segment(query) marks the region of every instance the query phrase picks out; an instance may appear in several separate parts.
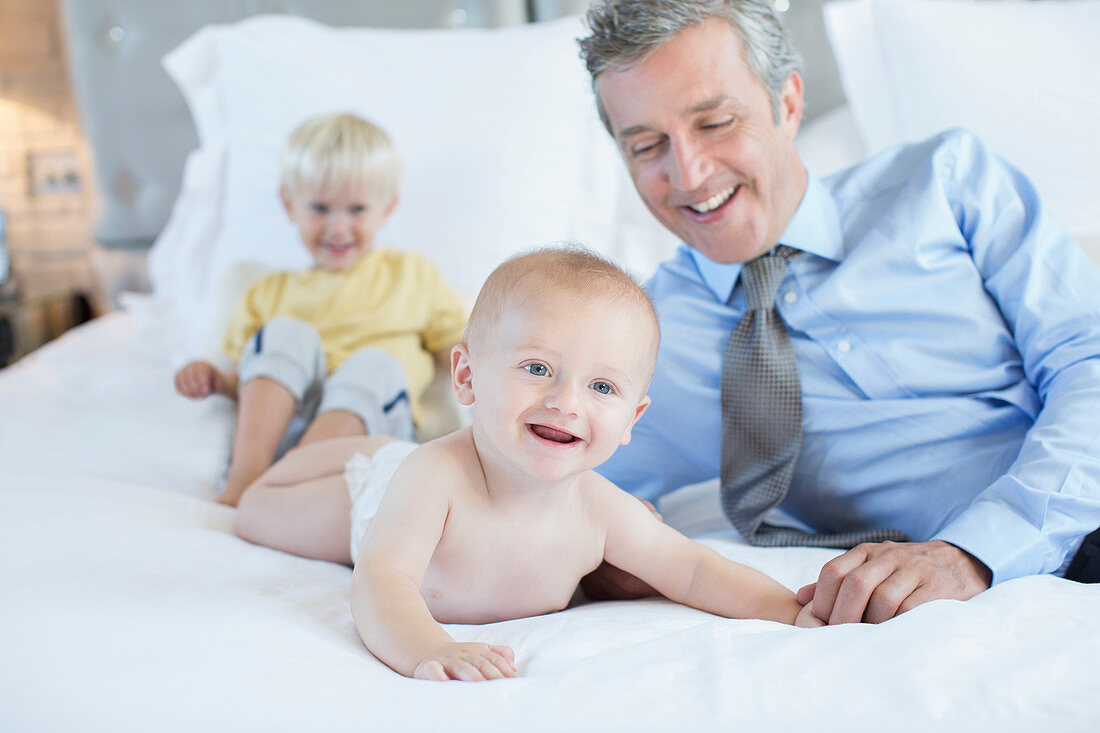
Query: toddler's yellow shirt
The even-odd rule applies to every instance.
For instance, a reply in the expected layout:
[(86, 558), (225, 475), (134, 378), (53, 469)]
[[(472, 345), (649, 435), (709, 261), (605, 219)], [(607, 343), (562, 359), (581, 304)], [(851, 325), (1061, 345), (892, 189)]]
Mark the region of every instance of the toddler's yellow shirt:
[(309, 322), (319, 333), (331, 375), (353, 352), (368, 346), (385, 349), (399, 360), (405, 369), (410, 389), (410, 402), (414, 419), (420, 421), (420, 400), (434, 373), (433, 353), (461, 341), (467, 312), (459, 297), (427, 258), (417, 253), (380, 248), (371, 250), (350, 271), (314, 270), (272, 273), (253, 284), (236, 307), (228, 326), (222, 349), (236, 362), (249, 338), (264, 324), (283, 315)]

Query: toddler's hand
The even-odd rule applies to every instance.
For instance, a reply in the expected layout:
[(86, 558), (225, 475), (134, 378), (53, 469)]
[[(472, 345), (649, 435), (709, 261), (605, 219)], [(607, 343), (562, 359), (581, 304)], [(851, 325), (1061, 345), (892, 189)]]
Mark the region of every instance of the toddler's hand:
[(482, 681), (516, 676), (517, 672), (514, 662), (515, 656), (513, 650), (508, 647), (471, 642), (448, 644), (435, 650), (421, 660), (414, 671), (413, 678), (440, 681), (454, 680), (469, 681)]
[(186, 397), (194, 399), (206, 397), (212, 393), (220, 391), (222, 387), (222, 381), (220, 375), (213, 365), (204, 361), (194, 361), (184, 366), (175, 376), (174, 382), (177, 392)]
[(794, 624), (795, 626), (811, 628), (825, 626), (825, 622), (817, 618), (812, 611), (812, 597), (811, 602), (805, 603), (797, 615)]

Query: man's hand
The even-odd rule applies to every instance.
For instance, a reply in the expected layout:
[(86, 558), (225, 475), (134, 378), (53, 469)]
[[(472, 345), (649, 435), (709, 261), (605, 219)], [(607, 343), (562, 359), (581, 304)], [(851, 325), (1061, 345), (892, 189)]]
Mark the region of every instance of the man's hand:
[(506, 646), (499, 646), (473, 642), (448, 644), (433, 651), (417, 664), (413, 678), (438, 681), (458, 680), (465, 681), (483, 681), (517, 676), (517, 671), (514, 662), (515, 656), (513, 650)]
[(920, 543), (868, 543), (859, 545), (824, 565), (816, 582), (800, 589), (796, 597), (801, 604), (811, 603), (815, 617), (830, 624), (858, 622), (880, 623), (928, 601), (944, 598), (966, 600), (989, 588), (991, 581), (991, 571), (972, 555), (943, 540)]
[(222, 391), (224, 385), (221, 375), (213, 365), (205, 361), (194, 361), (187, 364), (176, 373), (174, 381), (175, 388), (180, 395), (193, 399), (203, 398), (215, 393)]

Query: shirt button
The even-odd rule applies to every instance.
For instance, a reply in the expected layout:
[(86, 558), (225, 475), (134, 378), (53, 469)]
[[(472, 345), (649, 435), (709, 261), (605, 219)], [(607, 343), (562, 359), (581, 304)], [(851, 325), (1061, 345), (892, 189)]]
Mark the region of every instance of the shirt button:
[(797, 293), (793, 291), (787, 291), (784, 296), (785, 303), (792, 304), (797, 301), (798, 297)]
[(842, 340), (838, 342), (837, 347), (841, 353), (846, 354), (850, 352), (852, 347), (851, 343), (846, 340)]

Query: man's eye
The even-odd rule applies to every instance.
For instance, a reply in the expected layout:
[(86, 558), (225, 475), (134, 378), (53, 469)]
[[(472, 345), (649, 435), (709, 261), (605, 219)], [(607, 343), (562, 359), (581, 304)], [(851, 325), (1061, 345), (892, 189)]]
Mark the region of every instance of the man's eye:
[(367, 207), (363, 205), (354, 205), (349, 208), (349, 212), (353, 215), (359, 215), (367, 211)]
[(324, 214), (328, 212), (328, 206), (324, 204), (315, 203), (311, 205), (311, 210), (316, 213), (320, 214)]
[(524, 366), (527, 371), (533, 375), (538, 376), (544, 376), (548, 375), (549, 371), (547, 366), (541, 363), (532, 363)]
[(709, 130), (722, 128), (728, 126), (733, 123), (733, 118), (724, 118), (719, 120), (709, 121), (700, 125), (701, 128)]
[(614, 392), (614, 387), (610, 383), (603, 381), (598, 381), (590, 385), (592, 389), (601, 394), (610, 394)]
[(631, 150), (632, 155), (636, 157), (645, 155), (656, 150), (660, 143), (656, 142), (650, 144), (633, 147)]

